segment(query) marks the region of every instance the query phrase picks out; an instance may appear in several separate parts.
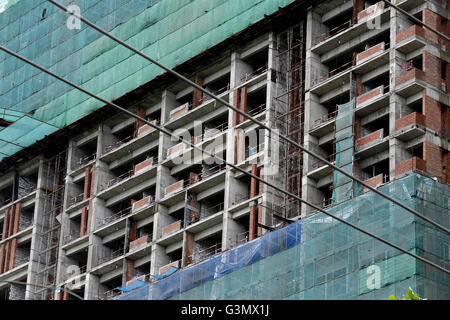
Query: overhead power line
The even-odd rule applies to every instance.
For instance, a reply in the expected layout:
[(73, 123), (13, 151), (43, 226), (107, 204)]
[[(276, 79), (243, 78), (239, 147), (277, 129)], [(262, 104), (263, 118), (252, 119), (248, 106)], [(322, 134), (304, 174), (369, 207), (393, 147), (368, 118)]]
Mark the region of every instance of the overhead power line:
[(328, 212), (322, 208), (303, 199), (294, 194), (291, 193), (235, 165), (228, 162), (224, 159), (208, 152), (197, 146), (190, 141), (185, 140), (182, 138), (161, 127), (156, 125), (151, 122), (112, 102), (106, 100), (75, 84), (67, 80), (45, 68), (22, 56), (0, 45), (0, 50), (1, 50), (23, 61), (48, 74), (88, 95), (108, 105), (113, 107), (126, 114), (169, 136), (173, 139), (186, 144), (193, 148), (202, 152), (206, 155), (217, 160), (254, 179), (309, 206), (316, 210), (321, 212), (328, 216), (385, 244), (392, 247), (441, 271), (450, 274), (450, 271), (428, 260), (406, 250), (389, 241), (384, 239), (349, 222), (344, 219), (334, 215)]
[(380, 191), (356, 177), (330, 162), (326, 159), (315, 153), (298, 143), (283, 135), (276, 133), (272, 129), (262, 122), (242, 111), (216, 95), (210, 92), (184, 76), (160, 63), (142, 52), (138, 50), (81, 16), (69, 10), (64, 6), (53, 0), (47, 0), (59, 8), (65, 11), (69, 14), (82, 21), (91, 27), (113, 40), (132, 51), (138, 55), (151, 62), (202, 92), (234, 111), (245, 117), (274, 135), (280, 138), (326, 164), (337, 171), (375, 193), (390, 201), (448, 234), (450, 233), (450, 229), (449, 229), (430, 219), (413, 209), (405, 205), (399, 201)]

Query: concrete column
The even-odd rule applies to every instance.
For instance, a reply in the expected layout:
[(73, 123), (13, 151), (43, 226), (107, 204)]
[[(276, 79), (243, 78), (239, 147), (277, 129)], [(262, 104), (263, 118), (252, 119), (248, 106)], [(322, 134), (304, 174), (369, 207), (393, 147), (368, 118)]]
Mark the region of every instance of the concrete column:
[[(249, 239), (250, 241), (254, 239), (255, 235), (256, 227), (256, 215), (257, 209), (256, 204), (252, 203), (250, 207), (249, 226)], [(256, 197), (257, 193), (257, 180), (253, 178), (251, 178), (250, 193), (250, 198)], [(258, 170), (256, 162), (255, 164), (252, 164), (252, 166), (251, 173), (254, 175), (258, 175)]]

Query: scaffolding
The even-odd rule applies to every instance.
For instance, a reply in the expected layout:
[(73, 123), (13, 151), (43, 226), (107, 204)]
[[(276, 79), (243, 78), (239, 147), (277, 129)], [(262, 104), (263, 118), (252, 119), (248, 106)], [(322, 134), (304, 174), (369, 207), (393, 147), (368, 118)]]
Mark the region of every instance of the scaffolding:
[[(276, 61), (277, 69), (275, 97), (273, 102), (275, 115), (275, 124), (281, 135), (286, 135), (292, 140), (300, 144), (304, 144), (304, 132), (303, 128), (305, 119), (304, 111), (305, 89), (304, 91), (305, 68), (305, 23), (303, 20), (301, 23), (282, 32), (277, 36), (276, 49)], [(302, 197), (303, 154), (300, 149), (291, 144), (282, 143), (280, 153), (280, 171), (285, 176), (284, 186), (290, 193)], [(284, 217), (294, 217), (301, 215), (301, 208), (300, 203), (288, 196), (282, 195), (283, 199)]]
[[(36, 253), (35, 251), (36, 266), (35, 283), (45, 286), (53, 287), (56, 283), (56, 276), (61, 225), (58, 215), (62, 214), (63, 201), (65, 184), (64, 183), (66, 172), (66, 152), (62, 152), (50, 160), (44, 160), (43, 165), (43, 177), (40, 189), (41, 210), (39, 219), (36, 223)], [(54, 290), (38, 287), (34, 287), (34, 300), (52, 300), (54, 297)]]

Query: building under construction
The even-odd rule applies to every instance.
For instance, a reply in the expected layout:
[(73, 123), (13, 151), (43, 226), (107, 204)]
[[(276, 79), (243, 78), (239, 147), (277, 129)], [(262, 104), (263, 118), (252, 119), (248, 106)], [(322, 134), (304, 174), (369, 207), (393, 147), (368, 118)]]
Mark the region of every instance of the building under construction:
[[(0, 45), (27, 58), (108, 101), (113, 101), (154, 125), (191, 142), (187, 144), (88, 95), (0, 50), (0, 300), (148, 299), (386, 299), (392, 294), (403, 296), (409, 287), (427, 299), (450, 299), (449, 275), (326, 215), (295, 197), (301, 198), (449, 271), (450, 236), (280, 137), (284, 136), (448, 229), (450, 224), (450, 156), (449, 41), (429, 29), (450, 35), (450, 2), (445, 0), (392, 0), (396, 8), (376, 0), (210, 0), (62, 1), (85, 18), (268, 126), (270, 131), (114, 41), (45, 0), (0, 0)], [(241, 172), (245, 171), (287, 191), (289, 195)], [(405, 10), (424, 24), (416, 23), (397, 8)], [(208, 152), (201, 154), (193, 145)], [(211, 153), (227, 161), (218, 161)]]

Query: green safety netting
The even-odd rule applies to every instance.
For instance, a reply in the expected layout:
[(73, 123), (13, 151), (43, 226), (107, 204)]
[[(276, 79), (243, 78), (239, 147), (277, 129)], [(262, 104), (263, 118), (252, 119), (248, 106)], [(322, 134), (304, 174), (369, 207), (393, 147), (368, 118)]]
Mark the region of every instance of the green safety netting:
[[(335, 127), (335, 149), (336, 147), (335, 156), (335, 165), (350, 174), (354, 175), (354, 147), (353, 124), (353, 120), (354, 114), (353, 110), (355, 101), (354, 99), (344, 105), (338, 105)], [(333, 184), (332, 204), (338, 203), (350, 199), (353, 194), (353, 180), (341, 173), (335, 170)]]
[(58, 130), (58, 128), (25, 115), (15, 121), (13, 125), (7, 127), (0, 131), (0, 158), (11, 156), (25, 147), (29, 146), (48, 135)]
[[(319, 213), (212, 258), (202, 263), (179, 271), (172, 276), (116, 297), (119, 300), (180, 299), (192, 300), (227, 299), (237, 300), (258, 299), (386, 299), (392, 294), (403, 296), (410, 286), (423, 297), (430, 299), (450, 299), (448, 275), (323, 214)], [(373, 192), (366, 192), (350, 200), (342, 202), (331, 208), (330, 212), (407, 250), (417, 254), (445, 268), (450, 269), (449, 247), (450, 237), (446, 234)], [(449, 205), (450, 187), (417, 173), (413, 173), (408, 176), (382, 186), (381, 191), (386, 192), (403, 203), (448, 228), (450, 223)]]
[[(34, 1), (10, 1), (0, 16), (0, 43), (13, 50), (107, 100), (113, 100), (120, 97), (163, 73), (162, 69), (137, 56), (93, 29), (81, 24), (81, 30), (67, 28), (68, 15), (44, 0)], [(251, 1), (235, 0), (158, 0), (113, 1), (105, 0), (93, 2), (60, 0), (63, 5), (78, 5), (83, 16), (123, 40), (169, 67), (175, 67), (251, 25), (295, 0), (255, 0)], [(35, 110), (34, 118), (55, 127), (63, 128), (102, 106), (100, 102), (83, 94), (0, 51), (0, 107), (28, 113)], [(38, 141), (44, 137), (40, 132), (35, 132)], [(9, 153), (0, 148), (0, 157)], [(0, 130), (0, 139), (6, 140)]]

